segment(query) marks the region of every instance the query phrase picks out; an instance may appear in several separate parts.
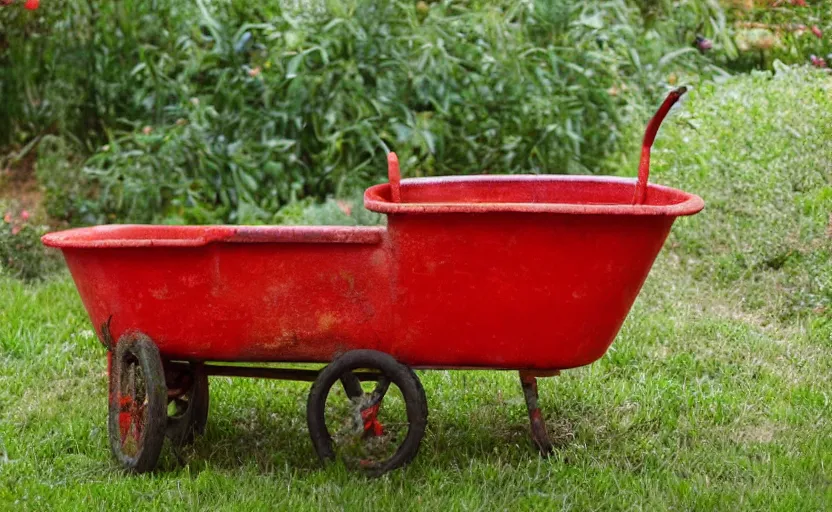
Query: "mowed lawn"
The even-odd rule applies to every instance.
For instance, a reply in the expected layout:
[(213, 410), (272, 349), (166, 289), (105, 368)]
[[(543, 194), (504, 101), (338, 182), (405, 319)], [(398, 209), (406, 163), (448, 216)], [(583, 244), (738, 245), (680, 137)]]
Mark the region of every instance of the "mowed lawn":
[(419, 371), (430, 406), (429, 428), (414, 464), (379, 479), (368, 479), (335, 465), (322, 469), (309, 442), (305, 420), (306, 384), (212, 377), (210, 418), (206, 434), (182, 454), (183, 464), (166, 448), (159, 472), (138, 477), (122, 473), (111, 460), (106, 433), (106, 359), (67, 273), (33, 285), (0, 277), (0, 509), (7, 510), (333, 510), (824, 510), (832, 508), (832, 231), (832, 79), (818, 72), (784, 71), (777, 76), (749, 76), (694, 91), (657, 140), (652, 180), (701, 194), (708, 205), (701, 215), (679, 221), (611, 351), (595, 364), (540, 381), (541, 404), (557, 450), (549, 460), (539, 457), (528, 437), (526, 411), (516, 373), (491, 371)]

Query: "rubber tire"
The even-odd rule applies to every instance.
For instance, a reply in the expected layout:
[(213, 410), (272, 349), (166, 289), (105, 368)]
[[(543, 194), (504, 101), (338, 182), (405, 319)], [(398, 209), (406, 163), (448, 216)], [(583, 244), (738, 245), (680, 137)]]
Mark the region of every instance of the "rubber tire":
[[(192, 381), (192, 386), (189, 392), (189, 404), (188, 409), (181, 418), (175, 419), (168, 417), (166, 430), (166, 434), (176, 446), (185, 446), (193, 443), (197, 435), (203, 435), (207, 424), (210, 397), (209, 392), (208, 376), (203, 363), (188, 363)], [(181, 429), (187, 429), (184, 434)]]
[(362, 471), (369, 476), (379, 476), (390, 471), (404, 466), (413, 460), (417, 453), (427, 425), (428, 408), (424, 389), (415, 373), (408, 367), (399, 363), (391, 356), (382, 352), (371, 350), (355, 350), (343, 354), (321, 371), (311, 388), (307, 404), (307, 423), (313, 446), (322, 462), (326, 464), (335, 459), (331, 436), (327, 429), (325, 419), (325, 406), (329, 391), (334, 384), (339, 384), (340, 376), (346, 372), (362, 368), (378, 369), (399, 387), (405, 401), (408, 420), (408, 432), (404, 440), (395, 453), (380, 466)]
[[(156, 468), (165, 438), (167, 419), (167, 390), (161, 358), (158, 349), (151, 339), (142, 333), (132, 332), (122, 336), (116, 345), (110, 376), (110, 398), (108, 428), (111, 450), (114, 457), (124, 469), (136, 473), (143, 473), (151, 471)], [(147, 403), (145, 423), (137, 455), (133, 457), (124, 454), (121, 449), (121, 438), (119, 424), (119, 405), (115, 391), (120, 384), (120, 378), (125, 358), (128, 354), (134, 356), (142, 370), (145, 379)]]

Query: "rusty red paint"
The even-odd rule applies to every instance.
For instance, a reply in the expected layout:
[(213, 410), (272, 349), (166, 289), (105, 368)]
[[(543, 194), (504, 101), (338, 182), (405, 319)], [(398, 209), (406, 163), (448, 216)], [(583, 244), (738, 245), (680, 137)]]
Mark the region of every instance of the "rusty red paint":
[(677, 216), (696, 214), (705, 205), (697, 195), (648, 183), (649, 147), (664, 116), (683, 90), (676, 90), (666, 100), (648, 127), (638, 180), (608, 177), (540, 176), (475, 176), (399, 180), (398, 160), (392, 153), (388, 160), (391, 182), (367, 188), (364, 199), (366, 208), (388, 215), (387, 227), (185, 226), (118, 225), (76, 229), (45, 235), (44, 244), (62, 249), (85, 307), (95, 325), (109, 324), (105, 344), (134, 328), (151, 337), (165, 359), (221, 361), (328, 362), (336, 355), (356, 348), (384, 351), (406, 365), (430, 368), (495, 368), (534, 370), (539, 373), (589, 364), (602, 356), (618, 332)]
[(120, 430), (122, 447), (124, 447), (129, 438), (128, 436), (132, 430), (134, 440), (138, 443), (141, 437), (142, 428), (144, 424), (144, 407), (138, 404), (129, 396), (120, 396), (119, 426)]
[(544, 420), (541, 413), (538, 402), (539, 398), (537, 380), (534, 373), (521, 371), (519, 374), (530, 421), (530, 434), (540, 453), (545, 456), (552, 452), (553, 446), (549, 437)]
[(670, 92), (662, 104), (657, 112), (648, 124), (643, 141), (636, 188), (633, 199), (632, 204), (639, 205), (644, 202), (647, 189), (647, 185), (649, 177), (650, 159), (651, 149), (656, 136), (663, 121), (672, 107), (687, 91), (687, 87), (680, 87)]
[(376, 404), (361, 410), (360, 414), (363, 421), (363, 426), (365, 435), (378, 436), (382, 436), (384, 433), (383, 425), (379, 422), (377, 418), (381, 403), (376, 403)]
[(160, 226), (137, 225), (104, 225), (88, 228), (73, 229), (52, 233), (43, 238), (47, 245), (64, 249), (152, 248), (201, 247), (218, 242), (232, 243), (295, 244), (305, 243), (316, 244), (378, 244), (383, 241), (385, 230), (381, 227), (299, 226)]
[(388, 180), (390, 188), (390, 193), (392, 201), (396, 203), (401, 202), (400, 182), (401, 178), (399, 164), (397, 156), (394, 152), (388, 153)]

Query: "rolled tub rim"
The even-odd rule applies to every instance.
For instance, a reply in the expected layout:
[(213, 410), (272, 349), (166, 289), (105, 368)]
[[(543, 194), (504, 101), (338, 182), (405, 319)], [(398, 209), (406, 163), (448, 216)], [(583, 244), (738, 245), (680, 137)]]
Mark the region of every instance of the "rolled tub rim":
[[(556, 203), (550, 202), (407, 202), (396, 203), (390, 200), (390, 183), (382, 183), (368, 188), (364, 195), (364, 206), (371, 211), (387, 214), (485, 213), (500, 212), (535, 213), (551, 213), (573, 215), (624, 215), (653, 216), (687, 216), (696, 214), (704, 208), (704, 202), (701, 197), (675, 188), (654, 184), (648, 184), (648, 191), (659, 191), (680, 197), (681, 201), (670, 204), (657, 205)], [(631, 187), (635, 191), (636, 179), (610, 176), (538, 175), (470, 175), (421, 178), (412, 178), (401, 180), (401, 186), (404, 192), (409, 186), (444, 185), (465, 183), (492, 184), (525, 183), (531, 182), (542, 183), (599, 184), (614, 184)]]
[(45, 246), (61, 249), (94, 249), (117, 248), (170, 247), (200, 247), (213, 243), (235, 243), (240, 244), (263, 243), (314, 244), (380, 244), (383, 240), (387, 229), (383, 226), (250, 226), (216, 225), (188, 226), (176, 225), (111, 224), (70, 229), (46, 234), (41, 239)]

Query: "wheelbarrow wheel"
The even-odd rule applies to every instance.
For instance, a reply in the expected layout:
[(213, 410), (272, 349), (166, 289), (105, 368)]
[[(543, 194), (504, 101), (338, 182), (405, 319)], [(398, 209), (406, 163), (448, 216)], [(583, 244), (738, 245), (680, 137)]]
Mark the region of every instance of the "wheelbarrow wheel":
[(149, 337), (139, 333), (128, 333), (121, 337), (116, 345), (110, 372), (110, 396), (108, 429), (111, 448), (114, 457), (125, 469), (137, 473), (149, 472), (155, 468), (164, 442), (167, 419), (167, 391), (161, 358), (158, 349)]
[(310, 391), (307, 407), (307, 421), (312, 443), (319, 457), (324, 463), (339, 459), (350, 469), (357, 469), (370, 476), (378, 476), (407, 464), (416, 456), (426, 428), (428, 411), (424, 390), (418, 378), (410, 368), (399, 363), (388, 354), (371, 350), (355, 350), (340, 356), (320, 372)]
[(209, 402), (209, 395), (208, 376), (203, 362), (187, 363), (184, 371), (176, 374), (168, 388), (174, 388), (181, 391), (175, 395), (171, 396), (172, 391), (168, 393), (168, 412), (166, 433), (174, 446), (185, 446), (193, 443), (195, 436), (204, 434), (208, 416)]

